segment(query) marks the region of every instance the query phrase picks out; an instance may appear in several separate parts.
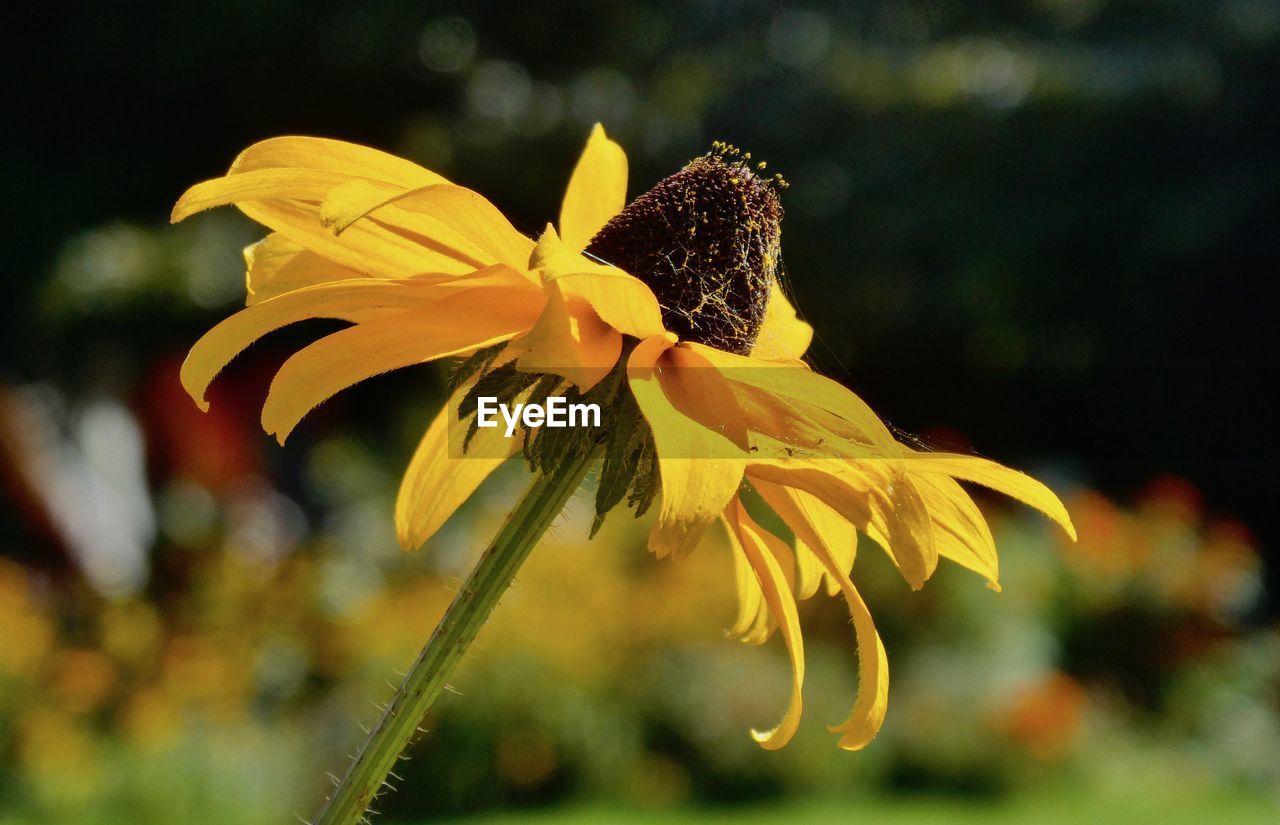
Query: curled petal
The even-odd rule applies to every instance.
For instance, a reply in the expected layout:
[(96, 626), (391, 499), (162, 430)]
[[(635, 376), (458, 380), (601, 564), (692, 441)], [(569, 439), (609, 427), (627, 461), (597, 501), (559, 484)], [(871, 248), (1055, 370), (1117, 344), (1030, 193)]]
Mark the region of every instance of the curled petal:
[(738, 612), (735, 622), (728, 632), (729, 636), (751, 644), (762, 644), (769, 638), (776, 626), (773, 616), (765, 600), (758, 580), (743, 550), (737, 529), (727, 516), (723, 518), (729, 540), (735, 575), (735, 582), (738, 599)]
[(776, 484), (755, 480), (754, 485), (761, 495), (788, 525), (809, 547), (848, 605), (855, 629), (859, 660), (859, 686), (855, 705), (846, 721), (829, 729), (842, 734), (839, 745), (848, 750), (860, 749), (870, 742), (880, 729), (887, 709), (888, 687), (887, 656), (869, 611), (848, 575), (857, 536), (850, 525), (820, 502), (802, 491)]
[(792, 690), (788, 707), (781, 722), (770, 731), (752, 731), (752, 736), (763, 747), (770, 750), (781, 748), (792, 738), (797, 730), (803, 707), (802, 690), (805, 673), (804, 650), (796, 606), (785, 572), (777, 557), (769, 548), (768, 539), (781, 544), (780, 540), (763, 530), (750, 519), (736, 498), (725, 511), (725, 519), (738, 538), (736, 544), (754, 573), (764, 601), (779, 628), (790, 657), (792, 672)]
[(814, 569), (797, 575), (797, 594), (802, 600), (816, 592), (821, 576), (828, 576), (831, 592), (838, 588), (838, 581), (827, 573), (828, 565), (822, 563), (819, 549), (841, 569), (847, 572), (853, 565), (857, 547), (857, 531), (853, 524), (815, 496), (802, 490), (752, 477), (752, 485), (795, 534), (797, 541), (797, 557), (798, 571), (811, 564)]
[(170, 222), (177, 223), (200, 211), (241, 201), (261, 201), (285, 198), (317, 202), (323, 200), (328, 192), (349, 180), (346, 176), (336, 172), (303, 169), (269, 168), (230, 175), (198, 183), (185, 191), (172, 209)]
[(358, 181), (349, 184), (349, 190), (335, 190), (322, 205), (321, 221), (337, 230), (344, 231), (361, 219), (375, 214), (379, 220), (418, 234), (483, 265), (500, 263), (522, 272), (534, 248), (534, 242), (517, 231), (495, 206), (476, 192), (459, 186), (439, 184), (406, 191), (395, 191)]
[(399, 277), (427, 272), (461, 273), (498, 262), (523, 271), (533, 244), (510, 227), (505, 218), (478, 194), (450, 184), (446, 179), (411, 163), (374, 150), (339, 142), (302, 138), (282, 138), (249, 147), (223, 177), (197, 184), (181, 196), (171, 218), (176, 221), (210, 207), (233, 203), (253, 219), (285, 235), (295, 243), (339, 265), (380, 277)]
[[(483, 261), (430, 238), (430, 230), (420, 222), (413, 228), (404, 216), (393, 213), (391, 206), (373, 219), (357, 221), (338, 236), (320, 220), (319, 203), (292, 199), (278, 199), (266, 201), (236, 201), (236, 207), (251, 219), (276, 231), (298, 245), (338, 264), (375, 277), (394, 278), (433, 272), (464, 274), (485, 265)], [(399, 216), (399, 226), (393, 221)]]
[(843, 723), (828, 728), (833, 732), (842, 734), (838, 745), (845, 750), (860, 750), (871, 742), (880, 730), (887, 712), (889, 681), (887, 654), (869, 610), (847, 574), (830, 555), (819, 550), (819, 556), (844, 595), (854, 625), (859, 662), (859, 680), (857, 697), (849, 716)]

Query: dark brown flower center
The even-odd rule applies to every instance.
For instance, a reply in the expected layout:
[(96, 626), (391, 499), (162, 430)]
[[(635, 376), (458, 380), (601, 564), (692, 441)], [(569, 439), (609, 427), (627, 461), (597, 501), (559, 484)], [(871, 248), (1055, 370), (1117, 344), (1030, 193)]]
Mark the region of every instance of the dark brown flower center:
[(627, 205), (597, 233), (585, 251), (644, 280), (658, 298), (666, 327), (684, 340), (691, 340), (733, 353), (747, 354), (755, 343), (766, 310), (780, 255), (780, 224), (783, 214), (777, 192), (782, 178), (762, 178), (748, 166), (749, 155), (739, 157), (736, 149), (718, 144), (714, 153), (698, 158)]

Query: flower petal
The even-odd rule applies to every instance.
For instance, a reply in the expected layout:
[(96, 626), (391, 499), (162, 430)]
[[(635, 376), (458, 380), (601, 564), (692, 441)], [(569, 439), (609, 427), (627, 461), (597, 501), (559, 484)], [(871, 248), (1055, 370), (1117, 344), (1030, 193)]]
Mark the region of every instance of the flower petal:
[(766, 603), (758, 580), (744, 552), (737, 530), (727, 517), (722, 517), (729, 540), (735, 575), (735, 584), (738, 597), (738, 613), (734, 624), (727, 633), (730, 637), (752, 644), (760, 645), (766, 642), (777, 625)]
[(471, 495), (495, 469), (518, 451), (521, 443), (519, 438), (505, 438), (501, 428), (484, 428), (477, 430), (467, 454), (463, 456), (462, 445), (467, 429), (456, 420), (457, 408), (470, 386), (457, 390), (430, 425), (411, 459), (400, 486), (395, 506), (395, 522), (398, 539), (405, 549), (414, 549), (426, 542)]
[(509, 340), (528, 329), (534, 322), (540, 306), (531, 293), (503, 285), (450, 291), (447, 297), (410, 310), (377, 319), (334, 333), (304, 348), (285, 362), (273, 381), (262, 411), (262, 425), (267, 432), (275, 434), (281, 443), (306, 413), (339, 391), (369, 377), (414, 364), (459, 354)]
[(233, 162), (229, 173), (238, 173), (267, 168), (304, 168), (337, 172), (349, 178), (356, 177), (400, 185), (407, 189), (448, 182), (445, 178), (410, 161), (369, 147), (337, 140), (302, 136), (285, 136), (265, 140), (248, 147)]
[(181, 369), (181, 382), (198, 406), (206, 412), (209, 406), (203, 395), (214, 377), (238, 354), (259, 338), (286, 325), (313, 318), (332, 318), (355, 323), (421, 306), (440, 295), (427, 284), (417, 284), (411, 281), (380, 281), (369, 278), (326, 283), (300, 289), (257, 303), (226, 318), (198, 340), (189, 353)]
[(322, 206), (321, 220), (325, 221), (325, 210), (330, 210), (333, 228), (345, 231), (358, 220), (376, 212), (379, 220), (418, 234), (484, 264), (501, 263), (523, 272), (534, 249), (534, 242), (514, 229), (506, 218), (491, 202), (472, 190), (452, 185), (436, 185), (400, 192), (383, 190), (381, 200), (377, 188), (364, 182), (353, 182), (363, 190), (332, 193)]
[(663, 358), (672, 345), (666, 337), (653, 337), (641, 342), (631, 354), (628, 364), (628, 381), (641, 411), (652, 430), (658, 457), (662, 499), (657, 521), (650, 536), (649, 548), (659, 556), (689, 551), (696, 545), (708, 525), (716, 520), (737, 492), (746, 460), (743, 451), (725, 436), (712, 430), (680, 411), (700, 403), (699, 399), (685, 397), (680, 384), (664, 379)]
[[(822, 576), (827, 574), (827, 565), (821, 563), (822, 551), (842, 570), (847, 572), (853, 565), (857, 547), (857, 531), (853, 524), (815, 496), (804, 491), (752, 477), (752, 484), (762, 497), (797, 536), (797, 564), (802, 565), (800, 547), (803, 546), (805, 554), (812, 559), (818, 576), (807, 573), (797, 579), (797, 596), (802, 599), (808, 598), (815, 592)], [(832, 588), (838, 587), (838, 581), (833, 577), (828, 577)]]
[(544, 281), (559, 281), (566, 295), (572, 294), (590, 303), (600, 317), (620, 332), (640, 339), (665, 335), (659, 302), (647, 285), (620, 269), (593, 261), (570, 249), (559, 239), (553, 227), (548, 226), (540, 237), (530, 258), (528, 268), (541, 271)]
[(380, 213), (377, 219), (357, 221), (338, 236), (321, 222), (318, 202), (289, 199), (277, 199), (268, 201), (236, 201), (236, 207), (251, 219), (280, 233), (299, 245), (336, 263), (376, 277), (395, 278), (435, 272), (464, 274), (485, 265), (482, 261), (410, 229), (383, 221), (390, 213)]
[(563, 275), (555, 279), (566, 296), (576, 297), (589, 303), (601, 319), (623, 334), (642, 339), (665, 335), (659, 304), (648, 286), (638, 279), (620, 270), (606, 272), (574, 273)]
[(229, 175), (195, 184), (183, 193), (173, 208), (170, 219), (173, 224), (201, 211), (242, 201), (254, 201), (280, 199), (284, 198), (319, 202), (333, 189), (350, 179), (340, 173), (307, 169), (270, 168)]
[(609, 219), (620, 212), (625, 204), (628, 169), (626, 155), (620, 145), (608, 138), (601, 124), (596, 123), (569, 181), (563, 201), (560, 218), (560, 234), (566, 244), (576, 251), (582, 250)]
[(858, 697), (848, 720), (829, 729), (843, 734), (839, 746), (851, 750), (860, 749), (870, 742), (880, 728), (887, 709), (888, 687), (887, 657), (867, 607), (852, 583), (848, 574), (856, 546), (856, 533), (850, 524), (817, 499), (797, 489), (753, 479), (753, 486), (788, 525), (810, 548), (830, 579), (844, 596), (854, 623), (859, 655), (859, 678)]
[(356, 221), (408, 192), (419, 191), (415, 189), (406, 189), (397, 185), (357, 178), (348, 180), (326, 192), (321, 202), (319, 216), (322, 225), (331, 229), (338, 235)]
[(948, 476), (931, 473), (914, 473), (912, 477), (924, 500), (934, 527), (934, 539), (940, 556), (948, 558), (988, 579), (988, 586), (998, 591), (999, 566), (995, 543), (986, 520), (969, 495), (961, 486)]
[(689, 341), (686, 346), (702, 355), (719, 369), (730, 382), (764, 391), (772, 395), (782, 406), (794, 408), (796, 413), (804, 415), (804, 407), (815, 407), (837, 417), (831, 422), (845, 422), (843, 431), (833, 432), (833, 436), (873, 448), (875, 454), (886, 458), (900, 454), (900, 447), (885, 424), (863, 400), (840, 384), (810, 370), (803, 363), (795, 361), (772, 361), (729, 353)]
[(860, 750), (870, 743), (880, 730), (887, 712), (889, 683), (887, 654), (868, 608), (847, 574), (833, 557), (822, 551), (818, 551), (819, 558), (827, 565), (828, 572), (837, 583), (845, 598), (854, 627), (859, 661), (859, 679), (857, 697), (850, 714), (842, 724), (828, 727), (831, 732), (842, 734), (838, 744), (844, 750)]
[(272, 233), (262, 240), (248, 246), (244, 250), (246, 269), (246, 304), (252, 305), (300, 288), (337, 281), (357, 279), (367, 276), (359, 271), (339, 265), (304, 248), (278, 233)]
[(912, 589), (919, 589), (935, 570), (938, 558), (928, 511), (914, 483), (896, 461), (783, 458), (753, 458), (749, 460), (748, 475), (753, 482), (758, 479), (804, 490), (828, 505), (882, 546), (888, 553)]
[(577, 298), (566, 300), (558, 284), (552, 281), (547, 287), (547, 304), (530, 332), (511, 345), (517, 354), (517, 367), (523, 371), (556, 374), (564, 377), (584, 392), (598, 384), (615, 366), (622, 350), (622, 335), (601, 320), (588, 303)]
[(796, 310), (787, 298), (780, 285), (775, 278), (766, 311), (751, 357), (775, 360), (800, 359), (807, 350), (813, 338), (813, 327), (798, 318)]
[(1035, 508), (1060, 526), (1075, 541), (1076, 533), (1069, 514), (1059, 499), (1047, 486), (1028, 475), (983, 458), (945, 453), (925, 453), (911, 452), (908, 458), (912, 472), (940, 472), (960, 480), (979, 484)]
[(766, 543), (770, 540), (782, 543), (752, 521), (738, 499), (733, 499), (725, 513), (726, 520), (738, 538), (737, 544), (755, 575), (764, 600), (780, 630), (791, 660), (792, 672), (792, 690), (788, 707), (781, 722), (771, 731), (752, 731), (753, 738), (765, 749), (774, 750), (783, 747), (794, 735), (798, 727), (803, 707), (802, 690), (805, 673), (804, 649), (796, 605), (783, 569)]
[[(234, 203), (251, 218), (282, 233), (300, 245), (343, 266), (385, 278), (437, 271), (461, 273), (493, 263), (504, 263), (523, 271), (533, 243), (516, 232), (494, 207), (477, 194), (450, 184), (443, 177), (403, 160), (364, 147), (298, 138), (250, 146), (225, 177), (197, 184), (180, 197), (171, 218), (176, 221), (205, 208)], [(420, 193), (436, 189), (443, 190), (421, 198)]]

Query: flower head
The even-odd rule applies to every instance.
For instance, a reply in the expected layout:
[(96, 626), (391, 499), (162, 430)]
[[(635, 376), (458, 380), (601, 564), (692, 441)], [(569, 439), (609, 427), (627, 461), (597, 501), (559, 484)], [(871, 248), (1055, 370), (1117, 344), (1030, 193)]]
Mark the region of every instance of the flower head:
[[(1037, 508), (1073, 534), (1070, 519), (1056, 496), (1036, 480), (983, 458), (917, 451), (899, 442), (862, 399), (801, 361), (812, 336), (778, 285), (782, 182), (723, 144), (628, 203), (626, 154), (596, 126), (570, 179), (558, 224), (534, 239), (523, 236), (483, 197), (407, 161), (351, 144), (296, 136), (265, 141), (242, 152), (226, 176), (194, 186), (176, 204), (174, 220), (213, 206), (232, 203), (274, 232), (246, 251), (248, 306), (210, 330), (193, 348), (182, 370), (183, 384), (201, 407), (208, 383), (239, 351), (269, 331), (310, 317), (337, 318), (352, 325), (301, 349), (280, 367), (263, 407), (262, 425), (282, 441), (307, 412), (336, 392), (375, 374), (435, 359), (461, 358), (453, 398), (428, 429), (404, 477), (396, 508), (396, 530), (407, 547), (423, 544), (501, 462), (521, 451), (533, 467), (550, 474), (566, 456), (600, 452), (597, 520), (624, 501), (641, 513), (655, 502), (657, 514), (648, 545), (658, 556), (690, 552), (713, 524), (723, 524), (734, 548), (740, 606), (733, 633), (757, 644), (779, 631), (792, 661), (792, 697), (781, 724), (755, 736), (765, 748), (781, 747), (794, 735), (801, 714), (805, 656), (795, 603), (822, 588), (844, 598), (852, 616), (860, 657), (859, 694), (848, 719), (833, 728), (845, 749), (861, 749), (879, 729), (887, 705), (888, 663), (869, 611), (850, 578), (860, 532), (884, 549), (913, 588), (921, 587), (944, 557), (998, 584), (998, 561), (988, 524), (959, 481), (981, 484)], [(478, 387), (509, 398), (534, 398), (562, 390), (603, 400), (607, 419), (600, 433), (553, 436), (544, 431), (509, 440), (500, 430), (455, 424)], [(792, 534), (776, 536), (751, 518), (741, 498), (747, 489), (773, 510)]]
[(584, 251), (643, 280), (659, 301), (664, 326), (684, 341), (692, 341), (737, 354), (749, 354), (763, 322), (780, 257), (780, 226), (783, 211), (775, 188), (777, 179), (761, 180), (748, 165), (750, 154), (740, 161), (734, 148), (718, 144), (714, 152), (696, 159), (628, 204), (596, 233)]

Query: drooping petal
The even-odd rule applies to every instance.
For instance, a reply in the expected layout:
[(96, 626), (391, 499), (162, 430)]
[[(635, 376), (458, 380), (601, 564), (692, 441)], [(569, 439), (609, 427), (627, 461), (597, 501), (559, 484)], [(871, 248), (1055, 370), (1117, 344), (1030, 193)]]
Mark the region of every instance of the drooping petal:
[(371, 276), (328, 260), (304, 248), (278, 233), (272, 233), (262, 240), (250, 245), (244, 249), (246, 272), (246, 304), (252, 305), (294, 290), (319, 284)]
[(600, 228), (623, 208), (625, 202), (628, 168), (626, 155), (621, 146), (607, 137), (602, 125), (596, 123), (571, 177), (564, 196), (560, 218), (560, 234), (566, 244), (577, 252), (583, 249)]
[[(802, 599), (808, 598), (816, 591), (821, 575), (827, 575), (827, 566), (821, 562), (821, 549), (841, 569), (847, 572), (853, 565), (857, 547), (857, 531), (853, 524), (815, 496), (802, 490), (751, 477), (752, 484), (762, 497), (796, 535), (797, 543), (797, 564), (801, 565), (800, 545), (804, 547), (805, 554), (812, 560), (818, 576), (808, 572), (798, 578), (797, 595)], [(833, 588), (838, 586), (838, 581), (831, 576), (830, 581)]]
[(438, 295), (429, 285), (403, 281), (382, 281), (370, 279), (357, 279), (316, 285), (292, 291), (268, 300), (257, 303), (226, 318), (199, 339), (189, 352), (181, 370), (181, 379), (184, 387), (202, 410), (209, 409), (204, 393), (215, 376), (237, 355), (257, 339), (281, 327), (307, 319), (328, 318), (358, 322), (424, 305)]
[(773, 615), (765, 601), (759, 582), (746, 556), (734, 525), (726, 515), (723, 519), (729, 541), (735, 576), (738, 610), (736, 620), (728, 632), (729, 636), (751, 644), (762, 644), (766, 642), (776, 627)]
[[(718, 518), (739, 487), (745, 463), (744, 451), (721, 433), (713, 431), (679, 410), (698, 401), (682, 397), (680, 385), (664, 381), (662, 359), (673, 343), (666, 337), (654, 337), (641, 342), (632, 353), (628, 362), (628, 381), (641, 411), (652, 430), (658, 458), (661, 487), (661, 506), (649, 542), (650, 549), (659, 556), (689, 551), (695, 546), (707, 527)], [(678, 405), (667, 395), (669, 390), (677, 395)]]
[(880, 730), (887, 712), (889, 677), (887, 654), (868, 608), (840, 563), (823, 551), (818, 551), (820, 560), (824, 562), (830, 575), (837, 583), (846, 600), (854, 626), (859, 662), (859, 681), (856, 701), (845, 722), (828, 728), (834, 733), (840, 733), (839, 747), (846, 750), (860, 750), (870, 743)]
[(805, 673), (805, 665), (803, 643), (796, 606), (786, 575), (776, 556), (769, 550), (766, 537), (781, 543), (753, 522), (735, 498), (725, 512), (726, 521), (737, 535), (737, 544), (755, 575), (765, 603), (768, 607), (788, 649), (792, 670), (792, 690), (788, 707), (781, 721), (774, 729), (767, 731), (752, 731), (752, 736), (765, 749), (773, 750), (783, 747), (794, 735), (798, 727), (803, 707), (802, 690)]
[(774, 280), (768, 305), (756, 342), (751, 352), (751, 357), (773, 360), (799, 359), (806, 353), (814, 335), (812, 326), (798, 318), (796, 310), (787, 298), (780, 285)]
[(794, 552), (796, 567), (796, 582), (795, 589), (796, 597), (801, 600), (808, 599), (816, 593), (824, 578), (824, 571), (809, 546), (804, 542), (797, 540), (795, 545)]
[(276, 435), (281, 444), (306, 413), (338, 392), (362, 380), (403, 367), (466, 352), (506, 341), (527, 330), (533, 323), (541, 306), (525, 291), (502, 287), (481, 287), (451, 292), (447, 297), (401, 313), (380, 318), (334, 333), (304, 348), (285, 362), (273, 381), (262, 411), (262, 425), (267, 432)]
[(923, 500), (911, 479), (896, 461), (784, 458), (761, 458), (752, 456), (748, 469), (749, 477), (804, 490), (828, 505), (882, 546), (889, 554), (910, 586), (918, 590), (937, 568), (937, 551), (933, 539), (933, 527)]
[(687, 346), (705, 357), (720, 370), (729, 381), (769, 393), (783, 406), (794, 407), (797, 414), (804, 415), (804, 407), (815, 407), (832, 415), (847, 425), (842, 432), (833, 432), (833, 436), (849, 440), (851, 444), (862, 443), (875, 450), (875, 454), (886, 458), (899, 455), (900, 448), (889, 429), (862, 399), (838, 383), (814, 372), (798, 361), (771, 361), (733, 354), (688, 341)]
[(518, 450), (521, 443), (519, 438), (505, 438), (501, 428), (482, 428), (477, 431), (465, 456), (461, 448), (468, 428), (456, 420), (456, 409), (469, 388), (463, 387), (454, 393), (427, 430), (413, 456), (402, 480), (396, 501), (395, 520), (398, 539), (405, 549), (415, 549), (425, 543), (470, 496), (491, 473)]
[(934, 527), (934, 539), (940, 556), (951, 560), (988, 579), (988, 586), (998, 591), (999, 565), (994, 539), (984, 517), (968, 494), (961, 486), (948, 476), (931, 473), (915, 473), (912, 477), (924, 500)]
[(518, 368), (525, 371), (560, 375), (585, 392), (593, 387), (613, 369), (621, 353), (622, 335), (600, 319), (588, 303), (576, 298), (566, 300), (556, 281), (547, 285), (547, 300), (545, 308), (530, 332), (511, 345), (517, 356)]
[(912, 452), (908, 458), (912, 472), (934, 472), (943, 473), (957, 479), (981, 485), (1035, 508), (1056, 523), (1075, 541), (1076, 533), (1069, 514), (1059, 499), (1047, 486), (1028, 475), (983, 458), (955, 454)]
[(853, 751), (864, 747), (875, 736), (882, 724), (887, 708), (888, 680), (887, 657), (867, 607), (851, 581), (848, 572), (852, 565), (857, 538), (852, 525), (819, 500), (801, 490), (753, 478), (752, 482), (757, 491), (809, 548), (838, 592), (843, 593), (854, 624), (859, 658), (859, 679), (858, 696), (851, 714), (845, 722), (829, 729), (843, 734), (839, 745)]

